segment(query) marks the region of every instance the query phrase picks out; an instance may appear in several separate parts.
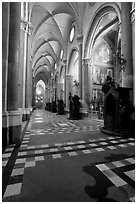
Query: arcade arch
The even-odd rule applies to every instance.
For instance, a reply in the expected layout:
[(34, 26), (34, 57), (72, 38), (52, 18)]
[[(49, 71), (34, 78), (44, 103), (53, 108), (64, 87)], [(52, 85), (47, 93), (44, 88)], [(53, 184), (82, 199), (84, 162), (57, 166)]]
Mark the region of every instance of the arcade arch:
[(89, 93), (88, 94), (88, 103), (91, 103), (91, 106), (93, 110), (98, 110), (99, 106), (98, 105), (103, 99), (103, 97), (101, 89), (107, 75), (112, 76), (110, 77), (117, 82), (117, 78), (121, 79), (120, 78), (120, 71), (121, 71), (117, 65), (117, 61), (118, 59), (116, 55), (117, 52), (121, 52), (120, 35), (120, 23), (119, 14), (115, 8), (108, 6), (105, 8), (101, 8), (95, 16), (90, 27), (89, 32), (87, 39), (85, 53), (86, 57), (84, 58), (88, 59), (88, 78), (87, 80), (89, 81), (88, 86)]

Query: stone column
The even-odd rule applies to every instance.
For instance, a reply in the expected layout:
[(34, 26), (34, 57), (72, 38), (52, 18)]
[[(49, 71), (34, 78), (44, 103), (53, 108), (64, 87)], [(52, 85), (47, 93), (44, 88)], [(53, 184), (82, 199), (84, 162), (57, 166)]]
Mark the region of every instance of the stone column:
[(45, 105), (48, 101), (48, 87), (45, 87)]
[(20, 38), (20, 27), (21, 9), (21, 5), (20, 3), (12, 2), (10, 4), (10, 19), (9, 24), (10, 22), (9, 33), (9, 46), (8, 65), (8, 78), (7, 101), (7, 108), (9, 115), (9, 144), (18, 143), (21, 141), (21, 132), (22, 116), (18, 110), (19, 106), (18, 101), (18, 89), (19, 83), (18, 85), (19, 79), (19, 64)]
[(58, 95), (58, 99), (61, 100), (63, 100), (63, 83), (58, 83), (57, 86), (57, 90), (58, 94), (56, 95)]
[(67, 60), (65, 58), (64, 63), (64, 68), (65, 72), (64, 81), (64, 97), (65, 107), (66, 105), (66, 95), (67, 97), (66, 88), (66, 76), (65, 78), (66, 74), (66, 72), (67, 66), (66, 68), (67, 64)]
[(27, 22), (26, 20), (22, 18), (21, 21), (21, 31), (20, 48), (20, 69), (22, 70), (20, 78), (21, 76), (22, 78), (22, 89), (20, 91), (20, 107), (21, 105), (20, 109), (22, 106), (22, 113), (23, 114), (22, 118), (24, 122), (26, 119), (25, 101), (26, 92), (25, 88), (26, 80), (26, 64), (27, 48), (26, 50), (27, 46)]
[(52, 93), (53, 89), (52, 84), (52, 79), (50, 80), (49, 89), (49, 98), (50, 102), (49, 100), (50, 104), (52, 101)]
[(79, 96), (81, 100), (82, 98), (83, 93), (81, 92), (83, 92), (82, 81), (83, 76), (82, 75), (82, 50), (83, 38), (83, 34), (82, 36), (81, 34), (77, 36), (77, 40), (79, 48)]
[(48, 102), (50, 102), (50, 85), (48, 85)]
[(67, 108), (69, 104), (69, 98), (68, 100), (69, 97), (69, 93), (70, 91), (72, 96), (73, 94), (73, 76), (71, 75), (67, 75), (65, 76), (66, 80), (66, 104)]
[(55, 101), (55, 94), (56, 88), (57, 87), (53, 86), (53, 97), (52, 95), (53, 101)]
[(125, 61), (124, 66), (122, 76), (122, 87), (132, 88), (133, 86), (133, 67), (132, 50), (132, 28), (130, 14), (132, 7), (132, 3), (130, 2), (121, 2), (121, 52), (123, 56), (122, 56), (124, 60), (126, 60), (126, 63)]
[(89, 102), (89, 84), (88, 77), (88, 73), (89, 59), (83, 59), (83, 81), (82, 79), (83, 83), (83, 97), (82, 95), (83, 100), (87, 103)]
[(24, 63), (24, 49), (25, 45), (24, 47), (25, 43), (24, 36), (24, 31), (23, 29), (24, 25), (22, 21), (22, 20), (21, 18), (21, 23), (20, 38), (20, 52), (19, 67), (20, 67), (19, 72), (19, 96), (18, 94), (19, 102), (19, 109), (22, 114), (23, 112), (23, 103), (24, 99), (23, 94), (24, 89), (22, 88), (24, 88), (23, 85), (23, 78), (24, 78), (23, 74), (24, 70), (24, 65), (23, 67)]
[(36, 104), (35, 105), (36, 100), (35, 96), (36, 98), (36, 92), (35, 79), (36, 78), (32, 77), (32, 107), (35, 108)]
[(132, 2), (132, 7), (131, 16), (132, 30), (132, 47), (133, 61), (133, 103), (135, 107), (135, 2)]
[(3, 2), (2, 5), (2, 147), (6, 147), (8, 145), (9, 141), (9, 115), (7, 111), (7, 83), (8, 65), (8, 53), (9, 35), (9, 21), (10, 3), (6, 2)]
[(27, 27), (28, 25), (27, 30), (27, 44), (26, 51), (27, 55), (26, 62), (26, 77), (25, 92), (25, 102), (26, 116), (27, 121), (30, 117), (30, 116), (32, 109), (32, 63), (31, 48), (31, 36), (32, 30), (30, 29), (31, 27), (31, 25), (28, 21)]
[(121, 54), (121, 50), (117, 48), (119, 48), (119, 43), (121, 36), (121, 21), (118, 25), (117, 30), (117, 38), (115, 46), (115, 54), (114, 52), (113, 57), (114, 71), (115, 69), (114, 74), (114, 80), (117, 84), (121, 85), (121, 66), (119, 62), (119, 57)]

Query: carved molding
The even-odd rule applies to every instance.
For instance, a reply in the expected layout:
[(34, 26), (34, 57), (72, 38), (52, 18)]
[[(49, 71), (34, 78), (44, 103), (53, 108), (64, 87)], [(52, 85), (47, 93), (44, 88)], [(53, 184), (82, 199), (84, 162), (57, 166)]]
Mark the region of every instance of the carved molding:
[(31, 35), (32, 35), (33, 29), (34, 28), (32, 24), (29, 22), (28, 23), (28, 34)]
[(32, 35), (33, 29), (33, 27), (31, 23), (27, 21), (23, 18), (21, 18), (21, 29), (23, 30), (30, 35)]
[(131, 17), (131, 22), (132, 24), (135, 20), (135, 2), (132, 2), (132, 6)]
[(21, 18), (21, 29), (25, 31), (26, 33), (27, 31), (27, 21), (23, 18)]
[(131, 16), (131, 22), (132, 24), (135, 20), (135, 11), (134, 11)]
[(82, 44), (83, 40), (83, 35), (81, 34), (77, 36), (77, 42)]
[(85, 57), (82, 61), (83, 65), (88, 64), (90, 63), (90, 59), (86, 58)]

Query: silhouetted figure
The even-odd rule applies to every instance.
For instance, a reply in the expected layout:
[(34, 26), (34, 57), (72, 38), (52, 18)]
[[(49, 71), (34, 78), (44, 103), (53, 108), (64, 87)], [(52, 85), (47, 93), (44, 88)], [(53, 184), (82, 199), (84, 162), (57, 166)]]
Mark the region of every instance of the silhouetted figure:
[(69, 93), (69, 119), (72, 119), (73, 115), (73, 103), (71, 93)]
[(73, 119), (80, 119), (80, 103), (79, 99), (81, 99), (76, 95), (74, 95), (73, 99), (72, 97), (73, 103)]
[(63, 100), (59, 100), (58, 107), (58, 114), (60, 115), (64, 115), (64, 104)]

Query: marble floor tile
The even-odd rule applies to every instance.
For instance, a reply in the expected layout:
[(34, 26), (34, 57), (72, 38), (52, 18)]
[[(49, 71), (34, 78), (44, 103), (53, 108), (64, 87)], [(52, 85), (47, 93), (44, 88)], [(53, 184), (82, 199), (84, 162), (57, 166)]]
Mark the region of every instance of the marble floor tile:
[(44, 156), (37, 156), (39, 157), (35, 157), (35, 161), (40, 161), (44, 160)]
[(81, 151), (85, 154), (89, 154), (93, 152), (90, 150), (83, 150)]
[(35, 161), (29, 161), (25, 163), (25, 168), (30, 167), (34, 167), (35, 165)]
[(23, 158), (21, 159), (16, 159), (15, 165), (16, 164), (25, 163), (26, 159), (27, 158)]
[(99, 164), (95, 166), (101, 171), (108, 170), (109, 168), (104, 164)]
[(104, 142), (100, 142), (101, 145), (108, 145), (108, 143)]
[(125, 144), (120, 144), (117, 146), (122, 147), (123, 147), (123, 148), (128, 146)]
[(57, 152), (59, 150), (57, 148), (54, 148), (50, 149), (50, 152)]
[(24, 168), (16, 168), (18, 169), (13, 169), (11, 176), (15, 176), (24, 174)]
[(125, 160), (132, 164), (135, 164), (135, 159), (131, 158), (129, 158), (125, 159)]
[(16, 184), (8, 185), (5, 192), (4, 197), (7, 197), (15, 195), (20, 194), (22, 185), (22, 183), (18, 183)]
[(117, 148), (114, 146), (108, 146), (107, 148), (112, 150)]
[(43, 150), (35, 150), (35, 154), (42, 154), (43, 152)]
[(126, 166), (124, 164), (119, 161), (115, 161), (111, 163), (117, 167), (121, 167)]
[(74, 156), (79, 155), (75, 152), (68, 152), (69, 156)]
[(27, 152), (20, 152), (19, 151), (18, 156), (23, 156), (27, 155)]
[(125, 174), (133, 180), (135, 181), (135, 170), (131, 170), (123, 173)]
[(127, 184), (125, 181), (118, 176), (113, 176), (115, 177), (110, 177), (109, 180), (117, 187), (119, 187)]
[(83, 145), (78, 145), (76, 146), (80, 149), (85, 148), (85, 146)]
[(56, 155), (52, 155), (53, 160), (54, 159), (61, 158), (61, 154), (54, 154)]
[(72, 147), (64, 147), (65, 150), (72, 150)]
[(89, 144), (89, 146), (94, 147), (98, 146), (99, 145), (92, 143), (94, 144)]
[(98, 152), (102, 151), (106, 151), (102, 148), (96, 148), (96, 149)]

